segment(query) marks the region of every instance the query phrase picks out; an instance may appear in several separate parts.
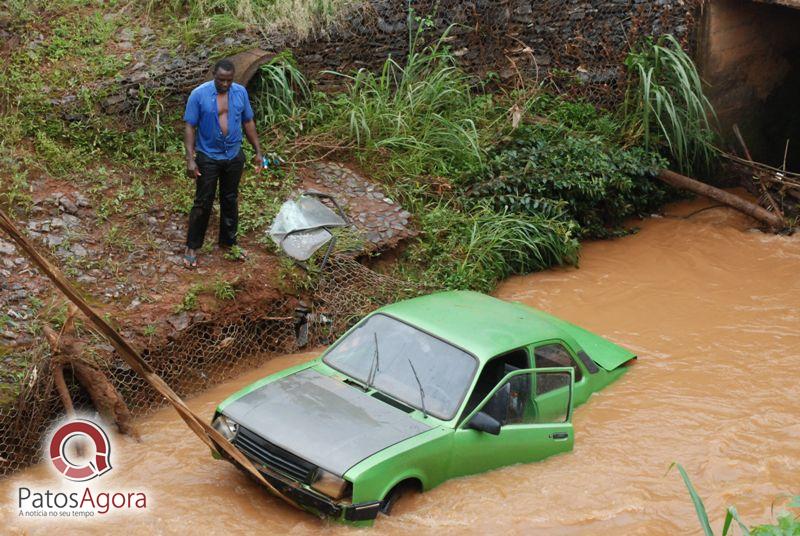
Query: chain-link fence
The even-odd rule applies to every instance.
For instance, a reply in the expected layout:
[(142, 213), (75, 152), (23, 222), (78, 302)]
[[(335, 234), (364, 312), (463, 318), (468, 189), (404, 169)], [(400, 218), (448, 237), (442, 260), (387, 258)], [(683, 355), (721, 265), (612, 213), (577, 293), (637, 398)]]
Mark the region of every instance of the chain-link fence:
[[(252, 306), (233, 315), (228, 313), (190, 325), (159, 347), (145, 350), (141, 355), (161, 378), (180, 396), (195, 394), (261, 364), (273, 356), (328, 344), (366, 314), (384, 304), (417, 295), (429, 289), (374, 272), (351, 257), (333, 256), (319, 277), (307, 303), (292, 297), (282, 297)], [(64, 415), (65, 410), (54, 381), (54, 370), (58, 362), (44, 344), (31, 353), (30, 365), (20, 385), (20, 393), (12, 404), (0, 408), (0, 476), (10, 474), (41, 459), (42, 438), (52, 423)], [(93, 357), (89, 365), (101, 371), (123, 399), (134, 416), (140, 416), (164, 405), (165, 399), (120, 359), (112, 354), (106, 357)], [(71, 376), (67, 365), (65, 372), (70, 395), (77, 408), (90, 406), (89, 396)]]

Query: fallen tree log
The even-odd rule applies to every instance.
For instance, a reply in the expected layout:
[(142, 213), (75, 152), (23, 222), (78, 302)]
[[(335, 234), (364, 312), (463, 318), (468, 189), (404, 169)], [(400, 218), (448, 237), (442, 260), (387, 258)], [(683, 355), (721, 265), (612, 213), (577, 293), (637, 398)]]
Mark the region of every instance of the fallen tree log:
[(658, 179), (677, 188), (690, 191), (697, 194), (714, 200), (724, 204), (753, 218), (775, 231), (784, 229), (786, 224), (783, 218), (776, 214), (768, 211), (757, 204), (747, 201), (736, 195), (666, 169), (661, 169), (657, 175)]
[(82, 358), (83, 345), (72, 334), (73, 317), (78, 309), (72, 307), (61, 333), (57, 335), (47, 324), (42, 328), (51, 348), (51, 354), (54, 365), (54, 381), (68, 416), (73, 419), (75, 415), (74, 407), (63, 374), (64, 365), (70, 367), (77, 382), (85, 388), (95, 408), (107, 421), (114, 422), (121, 433), (128, 435), (139, 442), (140, 436), (133, 423), (133, 418), (129, 409), (123, 398), (103, 372)]

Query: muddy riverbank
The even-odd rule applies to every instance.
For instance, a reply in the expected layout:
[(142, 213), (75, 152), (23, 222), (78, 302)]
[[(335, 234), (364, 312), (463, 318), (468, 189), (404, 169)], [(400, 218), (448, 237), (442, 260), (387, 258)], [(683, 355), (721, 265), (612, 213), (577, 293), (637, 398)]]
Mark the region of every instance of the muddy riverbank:
[[(512, 467), (452, 481), (399, 505), (395, 516), (378, 520), (374, 534), (428, 533), (667, 534), (698, 532), (698, 526), (690, 499), (676, 471), (664, 475), (673, 460), (684, 465), (704, 499), (714, 525), (720, 528), (725, 507), (733, 503), (749, 524), (770, 521), (770, 505), (780, 494), (800, 492), (800, 320), (799, 237), (767, 235), (751, 229), (749, 221), (726, 208), (714, 208), (683, 218), (706, 205), (694, 201), (670, 206), (664, 218), (646, 220), (637, 235), (584, 245), (580, 269), (560, 269), (507, 280), (495, 292), (501, 298), (521, 301), (575, 322), (639, 353), (639, 362), (622, 379), (575, 411), (575, 451), (539, 463)], [(217, 533), (255, 531), (301, 534), (322, 532), (355, 533), (352, 529), (322, 522), (267, 495), (227, 463), (216, 462), (169, 408), (139, 420), (143, 443), (116, 436), (114, 470), (104, 478), (104, 486), (146, 489), (151, 500), (147, 515), (117, 515), (105, 519), (60, 521), (59, 527), (102, 533)], [(57, 480), (42, 464), (0, 482), (1, 524), (13, 533), (44, 533), (54, 529), (38, 520), (19, 520), (14, 499), (18, 486), (52, 486)], [(313, 352), (273, 359), (260, 368), (193, 398), (189, 404), (203, 416), (210, 417), (217, 402), (254, 379), (317, 355)]]

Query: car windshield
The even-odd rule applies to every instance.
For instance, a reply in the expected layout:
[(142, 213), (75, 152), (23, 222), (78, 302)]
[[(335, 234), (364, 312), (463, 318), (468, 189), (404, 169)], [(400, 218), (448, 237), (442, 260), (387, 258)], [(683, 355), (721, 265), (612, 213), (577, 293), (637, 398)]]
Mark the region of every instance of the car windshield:
[(464, 351), (398, 320), (381, 314), (376, 314), (361, 323), (327, 352), (324, 358), (326, 364), (394, 398), (443, 420), (448, 420), (453, 418), (470, 384), (477, 366), (476, 359)]

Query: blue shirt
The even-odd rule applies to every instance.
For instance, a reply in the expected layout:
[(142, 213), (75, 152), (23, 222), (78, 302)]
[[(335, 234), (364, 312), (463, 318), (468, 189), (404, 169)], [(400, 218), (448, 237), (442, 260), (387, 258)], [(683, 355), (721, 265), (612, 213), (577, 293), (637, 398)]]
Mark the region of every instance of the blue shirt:
[(253, 119), (254, 115), (249, 100), (246, 88), (239, 84), (233, 83), (228, 91), (228, 136), (223, 135), (218, 119), (217, 100), (217, 92), (213, 79), (200, 85), (192, 91), (187, 102), (184, 117), (184, 121), (197, 128), (196, 145), (196, 150), (215, 160), (229, 160), (235, 158), (240, 151), (242, 140), (242, 123)]

